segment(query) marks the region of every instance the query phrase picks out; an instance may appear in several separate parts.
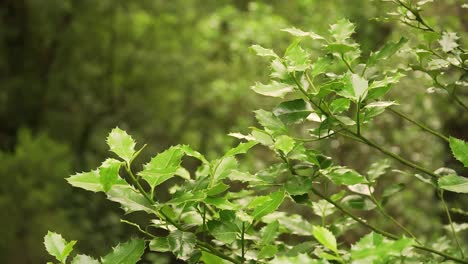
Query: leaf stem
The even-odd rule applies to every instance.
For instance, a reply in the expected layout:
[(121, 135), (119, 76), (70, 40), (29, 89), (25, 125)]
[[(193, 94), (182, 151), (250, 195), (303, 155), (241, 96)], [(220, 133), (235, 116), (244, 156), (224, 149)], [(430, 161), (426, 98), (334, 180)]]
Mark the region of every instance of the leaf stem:
[[(236, 264), (241, 264), (241, 262), (221, 252), (214, 248), (210, 245), (202, 241), (197, 240), (196, 244), (209, 250), (207, 252), (211, 253), (219, 257), (229, 261)], [(127, 163), (125, 167), (132, 180), (137, 187), (140, 192), (152, 205), (155, 205), (155, 202), (143, 188), (133, 173), (129, 165), (131, 165)], [(168, 216), (164, 211), (160, 210), (158, 212), (162, 215), (165, 221), (169, 223), (175, 227), (179, 230), (184, 232), (188, 231)]]
[(450, 212), (444, 198), (444, 192), (443, 190), (439, 190), (438, 193), (444, 208), (446, 214), (449, 222), (452, 234), (459, 250), (462, 258), (464, 258), (464, 253), (459, 241), (458, 237), (455, 231), (455, 230), (451, 216)]
[(243, 264), (245, 261), (245, 241), (244, 237), (245, 233), (245, 224), (242, 220), (241, 240), (241, 260)]
[(440, 138), (441, 139), (446, 141), (449, 142), (449, 138), (440, 133), (415, 120), (412, 119), (407, 115), (399, 111), (392, 108), (387, 108), (389, 111), (398, 116), (412, 123), (429, 133)]
[(349, 70), (350, 72), (354, 74), (355, 73), (353, 69), (352, 69), (350, 65), (346, 60), (344, 57), (344, 54), (343, 53), (339, 54), (341, 55), (341, 58), (342, 60), (345, 64)]
[(370, 197), (372, 202), (377, 206), (377, 208), (382, 215), (387, 218), (391, 221), (397, 226), (404, 232), (415, 240), (418, 244), (422, 244), (411, 231), (404, 226), (393, 217), (387, 213), (379, 201), (377, 201), (377, 200), (373, 194), (371, 193), (369, 197)]

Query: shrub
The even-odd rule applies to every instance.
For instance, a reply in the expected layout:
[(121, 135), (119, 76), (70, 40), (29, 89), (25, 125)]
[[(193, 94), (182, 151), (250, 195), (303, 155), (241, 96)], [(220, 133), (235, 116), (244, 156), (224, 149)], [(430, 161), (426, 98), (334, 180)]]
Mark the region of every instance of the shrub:
[[(296, 38), (281, 56), (269, 49), (254, 44), (251, 49), (258, 55), (269, 59), (271, 63), (271, 83), (255, 83), (251, 89), (260, 94), (283, 99), (273, 110), (255, 110), (255, 116), (260, 126), (251, 129), (249, 134), (233, 133), (229, 135), (244, 141), (217, 159), (209, 160), (202, 154), (186, 145), (173, 146), (155, 156), (137, 172), (132, 164), (144, 147), (137, 149), (135, 140), (119, 127), (112, 130), (107, 139), (108, 148), (119, 158), (108, 158), (96, 170), (76, 174), (67, 179), (71, 185), (94, 192), (104, 192), (109, 200), (119, 203), (126, 214), (144, 211), (150, 219), (144, 226), (124, 219), (120, 221), (134, 227), (145, 238), (134, 238), (113, 248), (111, 252), (99, 260), (83, 255), (76, 255), (71, 263), (136, 263), (147, 250), (158, 252), (171, 252), (176, 257), (189, 263), (437, 263), (444, 261), (466, 263), (463, 241), (456, 235), (468, 226), (452, 222), (450, 209), (444, 199), (444, 192), (468, 193), (468, 180), (451, 169), (443, 168), (434, 171), (394, 153), (368, 136), (373, 120), (385, 111), (389, 111), (447, 143), (456, 159), (468, 167), (468, 144), (462, 140), (443, 135), (397, 110), (395, 101), (384, 99), (391, 86), (413, 71), (425, 72), (433, 80), (434, 88), (445, 93), (462, 108), (468, 109), (456, 92), (458, 88), (467, 85), (463, 79), (466, 73), (466, 52), (458, 45), (456, 32), (436, 32), (420, 15), (420, 7), (396, 1), (399, 7), (394, 15), (405, 24), (420, 30), (426, 42), (410, 47), (406, 38), (386, 43), (382, 48), (366, 57), (362, 55), (358, 44), (351, 37), (355, 29), (352, 23), (344, 19), (330, 26), (330, 36), (324, 36), (294, 28), (282, 29)], [(380, 179), (394, 165), (385, 160), (370, 165), (367, 173), (361, 173), (352, 168), (336, 164), (333, 159), (314, 149), (314, 142), (334, 138), (343, 137), (373, 148), (409, 169), (408, 177), (414, 176), (436, 192), (449, 222), (450, 240), (442, 238), (437, 240), (420, 239), (384, 207), (391, 197), (404, 190), (404, 186), (398, 182), (383, 185)], [(238, 157), (257, 145), (273, 152), (278, 159), (253, 173), (240, 166)], [(67, 242), (58, 234), (49, 231), (45, 238), (46, 249), (61, 263), (65, 263), (76, 241)], [(387, 231), (361, 216), (360, 211), (376, 211), (401, 231), (397, 234)], [(339, 242), (344, 233), (364, 227), (368, 232), (350, 246)], [(396, 64), (389, 70), (380, 63), (391, 59), (397, 52), (413, 61), (408, 64)], [(181, 179), (168, 188), (171, 198), (165, 201), (158, 194), (158, 186), (177, 176)], [(289, 209), (297, 205), (312, 211), (317, 217), (309, 220)], [(195, 159), (200, 164), (194, 174), (182, 166), (186, 159)], [(304, 43), (312, 40), (322, 43), (321, 51), (310, 51)], [(298, 136), (307, 128), (307, 137)], [(320, 56), (311, 56), (320, 52)]]

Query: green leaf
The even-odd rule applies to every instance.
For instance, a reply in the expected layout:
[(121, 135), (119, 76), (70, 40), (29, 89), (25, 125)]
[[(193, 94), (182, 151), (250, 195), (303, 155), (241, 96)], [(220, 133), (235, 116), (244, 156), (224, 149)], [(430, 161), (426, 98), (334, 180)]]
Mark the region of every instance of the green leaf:
[(148, 182), (152, 189), (153, 189), (160, 184), (169, 179), (175, 176), (176, 173), (180, 166), (181, 160), (185, 152), (178, 146), (173, 146), (163, 152), (158, 154), (156, 157), (152, 158), (150, 162), (144, 165), (144, 169), (137, 174), (141, 176)]
[(207, 222), (208, 229), (211, 234), (218, 240), (226, 244), (230, 244), (236, 241), (237, 233), (238, 235), (239, 231), (238, 227), (234, 223), (225, 221), (218, 221), (212, 220)]
[(354, 94), (356, 101), (360, 102), (365, 99), (366, 96), (368, 91), (368, 81), (365, 79), (356, 74), (351, 74), (351, 82), (354, 92)]
[(206, 251), (202, 251), (202, 257), (199, 259), (204, 262), (202, 263), (209, 264), (230, 264), (230, 262), (226, 261), (223, 259), (217, 256), (207, 252)]
[(321, 74), (325, 73), (332, 63), (333, 59), (332, 56), (323, 56), (325, 57), (320, 57), (314, 62), (312, 66), (312, 70), (310, 72), (313, 78)]
[(360, 183), (367, 183), (367, 182), (366, 178), (354, 170), (343, 167), (333, 167), (333, 168), (326, 170), (322, 172), (334, 183), (338, 185), (352, 185)]
[(223, 159), (213, 161), (214, 171), (212, 175), (213, 179), (213, 183), (216, 183), (221, 180), (227, 178), (232, 171), (237, 168), (237, 160), (232, 156), (227, 156), (229, 157), (221, 158)]
[(371, 66), (376, 64), (379, 61), (381, 61), (389, 58), (397, 52), (397, 51), (409, 40), (403, 37), (397, 43), (391, 42), (386, 43), (378, 52), (374, 53), (371, 54), (368, 60), (367, 65), (367, 66)]
[(379, 161), (378, 162), (372, 163), (367, 172), (368, 178), (371, 182), (376, 180), (377, 179), (381, 176), (385, 174), (387, 169), (390, 168), (390, 164), (388, 160), (384, 159)]
[(169, 252), (171, 251), (167, 237), (157, 237), (153, 239), (152, 239), (149, 244), (149, 247), (151, 251), (162, 252)]
[(382, 193), (381, 197), (383, 198), (387, 198), (401, 191), (405, 188), (405, 185), (403, 183), (400, 183), (396, 184), (392, 184), (388, 186), (386, 186)]
[(351, 258), (354, 260), (359, 260), (359, 263), (372, 263), (379, 264), (390, 263), (391, 258), (400, 256), (405, 249), (409, 247), (413, 244), (413, 240), (408, 238), (404, 237), (398, 240), (392, 241), (385, 238), (382, 235), (371, 232), (371, 233), (360, 239), (356, 244), (352, 246), (351, 251)]
[(233, 156), (235, 155), (247, 153), (248, 150), (257, 144), (257, 142), (253, 141), (248, 141), (250, 142), (241, 143), (237, 146), (236, 147), (231, 149), (225, 153), (224, 157)]
[(324, 227), (318, 226), (314, 226), (313, 229), (313, 235), (318, 242), (330, 250), (336, 253), (338, 252), (336, 239), (332, 233), (327, 229)]
[(107, 158), (99, 168), (99, 180), (102, 186), (104, 192), (105, 192), (109, 191), (112, 186), (113, 185), (117, 183), (119, 178), (119, 171), (122, 164), (122, 162), (118, 161), (119, 160), (109, 158), (108, 160)]
[(71, 252), (73, 250), (73, 246), (75, 245), (77, 241), (72, 241), (68, 242), (59, 234), (50, 231), (49, 230), (47, 234), (44, 238), (44, 244), (46, 249), (48, 253), (56, 258), (59, 262), (64, 263), (65, 263), (68, 256)]
[(257, 121), (265, 128), (266, 132), (267, 132), (273, 135), (285, 134), (287, 131), (287, 129), (280, 119), (277, 117), (271, 112), (270, 112), (260, 109), (261, 110), (254, 111)]
[(284, 56), (286, 60), (288, 65), (287, 69), (291, 72), (298, 71), (303, 71), (307, 69), (309, 67), (310, 63), (309, 58), (309, 54), (304, 50), (300, 47), (299, 42), (300, 44), (300, 39), (294, 41), (287, 49)]
[(89, 191), (96, 192), (104, 191), (100, 179), (99, 171), (98, 170), (94, 170), (89, 172), (78, 173), (67, 178), (66, 179), (72, 186), (84, 189)]
[(325, 217), (334, 213), (335, 211), (334, 206), (325, 200), (320, 200), (316, 202), (314, 202), (312, 203), (312, 207), (314, 214), (321, 217)]
[(464, 164), (465, 167), (468, 167), (468, 143), (467, 143), (462, 140), (452, 137), (451, 136), (449, 140), (450, 142), (450, 147), (455, 158)]
[(209, 163), (203, 155), (197, 151), (191, 148), (190, 146), (186, 145), (182, 145), (178, 147), (188, 156), (193, 157), (201, 161), (203, 162), (201, 163), (207, 164)]
[(331, 102), (329, 107), (331, 112), (334, 114), (337, 114), (348, 110), (350, 106), (350, 100), (346, 98), (339, 98), (337, 99), (336, 99)]
[(264, 245), (266, 246), (262, 247), (257, 257), (259, 258), (257, 259), (262, 259), (274, 257), (278, 251), (278, 247), (275, 245)]
[(193, 233), (185, 232), (178, 230), (174, 230), (176, 231), (171, 232), (167, 238), (169, 246), (171, 250), (176, 257), (180, 259), (185, 260), (189, 259), (195, 249), (196, 243), (196, 238)]
[(443, 189), (446, 190), (459, 193), (468, 193), (468, 178), (463, 177), (455, 175), (448, 175), (442, 177), (438, 179), (438, 186)]
[(217, 197), (209, 197), (204, 200), (204, 202), (207, 204), (212, 205), (222, 210), (238, 210), (241, 206), (238, 204), (234, 204), (225, 198)]
[(294, 36), (299, 37), (309, 37), (313, 39), (319, 40), (323, 40), (324, 38), (317, 34), (313, 32), (305, 32), (301, 30), (294, 27), (290, 28), (282, 29), (281, 31), (287, 32)]
[(263, 228), (262, 227), (261, 234), (261, 238), (259, 242), (259, 245), (267, 245), (273, 243), (278, 234), (279, 224), (279, 222), (277, 221), (273, 221)]
[(101, 263), (97, 260), (89, 256), (80, 254), (74, 257), (71, 263), (72, 264), (99, 264)]
[(282, 135), (277, 138), (276, 137), (275, 146), (276, 149), (281, 151), (286, 155), (294, 148), (295, 144), (295, 140), (290, 137), (286, 135)]
[(277, 58), (278, 56), (273, 50), (264, 48), (259, 45), (252, 45), (250, 48), (254, 51), (255, 51), (258, 56), (267, 57), (273, 57)]
[(352, 51), (356, 51), (357, 50), (357, 46), (355, 45), (343, 44), (335, 43), (331, 43), (326, 46), (326, 48), (329, 52), (334, 53), (344, 54)]
[(336, 23), (330, 26), (330, 32), (334, 38), (338, 43), (343, 43), (348, 39), (349, 39), (354, 32), (355, 28), (354, 24), (352, 24), (349, 20), (345, 19), (341, 19)]
[(179, 195), (175, 197), (167, 202), (165, 202), (169, 204), (173, 204), (177, 205), (189, 202), (198, 202), (204, 200), (206, 197), (206, 193), (202, 192), (178, 192)]
[(304, 195), (305, 199), (305, 201), (309, 202), (307, 194), (310, 190), (313, 185), (313, 183), (309, 177), (305, 177), (296, 175), (291, 175), (288, 179), (284, 186), (288, 194), (292, 195), (294, 200), (299, 203), (303, 200), (298, 196)]
[(441, 39), (439, 40), (439, 44), (440, 44), (443, 51), (447, 53), (448, 52), (450, 52), (457, 48), (459, 46), (457, 42), (457, 41), (459, 38), (455, 32), (443, 32)]
[(153, 207), (145, 197), (134, 188), (127, 184), (117, 185), (113, 185), (111, 189), (107, 193), (107, 198), (112, 201), (120, 203), (121, 207), (125, 212), (125, 213), (129, 213), (137, 211), (144, 211), (150, 214), (155, 213)]
[(112, 251), (101, 259), (102, 264), (134, 264), (138, 262), (141, 258), (144, 253), (145, 249), (145, 241), (141, 239), (132, 239), (122, 244), (118, 244)]
[(356, 74), (353, 74), (349, 73), (343, 78), (344, 84), (343, 89), (337, 92), (340, 95), (346, 98), (350, 99), (356, 103), (360, 102), (366, 98), (368, 91), (368, 81)]
[(294, 89), (291, 85), (275, 81), (273, 81), (269, 84), (264, 84), (257, 82), (250, 88), (254, 91), (259, 94), (266, 96), (277, 97), (282, 98), (288, 93), (292, 92)]
[(207, 190), (206, 193), (209, 196), (215, 196), (225, 191), (230, 188), (230, 186), (222, 182), (220, 182), (215, 185)]
[(132, 137), (125, 132), (126, 131), (119, 129), (121, 128), (115, 127), (110, 133), (107, 139), (107, 143), (110, 148), (110, 150), (116, 154), (128, 163), (129, 163), (135, 153), (135, 142)]
[(283, 189), (278, 191), (270, 194), (269, 197), (270, 199), (258, 205), (257, 205), (252, 214), (251, 214), (254, 220), (259, 219), (268, 214), (275, 211), (281, 204), (284, 198), (285, 193)]
[(304, 120), (312, 111), (311, 109), (303, 99), (297, 99), (295, 100), (283, 102), (274, 108), (273, 113), (276, 116), (285, 124), (291, 124), (300, 122)]
[(377, 207), (376, 206), (371, 200), (366, 197), (359, 195), (349, 195), (344, 198), (343, 197), (342, 203), (346, 205), (348, 207), (353, 209), (360, 210), (368, 211), (372, 210)]

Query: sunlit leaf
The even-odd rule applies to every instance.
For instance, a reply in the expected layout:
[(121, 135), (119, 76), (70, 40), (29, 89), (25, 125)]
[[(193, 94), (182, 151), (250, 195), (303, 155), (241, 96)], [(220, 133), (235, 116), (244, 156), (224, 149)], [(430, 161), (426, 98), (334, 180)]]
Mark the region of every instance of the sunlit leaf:
[(327, 229), (325, 227), (319, 226), (315, 226), (313, 229), (313, 234), (316, 240), (324, 246), (330, 250), (336, 253), (337, 253), (338, 249), (337, 248), (337, 244), (335, 236)]
[(73, 247), (76, 243), (78, 241), (72, 241), (68, 242), (59, 234), (50, 231), (49, 230), (47, 234), (44, 238), (44, 244), (46, 249), (48, 253), (56, 258), (59, 262), (64, 263), (65, 263), (67, 258), (73, 249)]
[(110, 133), (107, 139), (107, 143), (110, 148), (110, 150), (116, 154), (121, 158), (127, 162), (131, 162), (130, 161), (135, 153), (135, 142), (132, 137), (125, 132), (126, 131), (119, 129), (121, 128), (115, 127)]
[(144, 165), (144, 169), (137, 174), (143, 177), (142, 178), (148, 182), (152, 189), (167, 180), (171, 178), (175, 175), (177, 171), (180, 166), (181, 160), (185, 152), (178, 146), (174, 146), (158, 154), (156, 157), (152, 158), (150, 162)]
[(104, 264), (124, 264), (137, 263), (141, 258), (145, 250), (145, 241), (141, 239), (132, 239), (127, 242), (122, 244), (118, 244), (117, 246), (113, 248), (112, 252), (111, 252), (102, 258), (101, 261)]
[(443, 189), (446, 190), (454, 192), (463, 193), (468, 193), (468, 178), (463, 177), (455, 175), (448, 175), (442, 177), (438, 179), (438, 186)]
[(450, 147), (455, 158), (464, 164), (465, 167), (468, 167), (468, 143), (467, 143), (462, 140), (452, 137), (450, 137)]

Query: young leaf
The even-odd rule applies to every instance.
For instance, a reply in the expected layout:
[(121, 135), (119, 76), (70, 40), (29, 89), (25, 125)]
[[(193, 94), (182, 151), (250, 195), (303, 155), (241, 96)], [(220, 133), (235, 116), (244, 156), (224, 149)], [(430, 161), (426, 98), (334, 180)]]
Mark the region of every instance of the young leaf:
[(119, 170), (122, 164), (122, 162), (118, 161), (119, 160), (109, 158), (108, 160), (107, 158), (99, 168), (99, 180), (101, 184), (104, 191), (105, 192), (109, 191), (112, 186), (113, 185), (117, 183), (119, 178)]
[(76, 255), (71, 262), (71, 264), (99, 264), (101, 263), (97, 260), (89, 256), (80, 254), (78, 255)]
[(282, 135), (278, 137), (275, 142), (275, 147), (276, 149), (281, 151), (286, 155), (294, 148), (295, 144), (295, 140), (290, 137), (286, 135)]
[(238, 226), (231, 222), (222, 221), (218, 221), (212, 220), (207, 222), (209, 232), (218, 240), (226, 244), (230, 244), (236, 241), (237, 233), (238, 235), (239, 231)]
[(337, 99), (336, 99), (331, 102), (329, 107), (331, 112), (334, 114), (337, 114), (348, 110), (350, 106), (350, 100), (346, 98), (339, 98)]
[(257, 82), (250, 88), (254, 91), (259, 94), (266, 96), (277, 97), (282, 98), (288, 93), (292, 92), (294, 88), (291, 85), (279, 82), (273, 81), (269, 84), (264, 84)]
[(459, 38), (457, 35), (457, 33), (451, 32), (443, 32), (442, 37), (439, 41), (439, 45), (440, 44), (443, 51), (447, 53), (448, 52), (453, 51), (456, 47), (457, 49), (458, 45), (457, 41)]
[(277, 236), (278, 235), (278, 231), (279, 225), (278, 221), (273, 221), (263, 228), (262, 227), (261, 233), (262, 233), (259, 245), (267, 245), (273, 242)]
[(290, 28), (282, 29), (281, 31), (287, 32), (294, 36), (299, 37), (309, 37), (313, 39), (317, 39), (323, 40), (324, 38), (317, 34), (313, 32), (305, 32), (301, 30), (294, 27)]
[(448, 175), (442, 177), (438, 179), (438, 186), (443, 189), (446, 190), (459, 193), (468, 193), (468, 178), (463, 177), (455, 175)]
[(248, 153), (247, 152), (248, 150), (257, 144), (257, 142), (253, 141), (248, 141), (250, 142), (241, 143), (237, 146), (236, 147), (231, 149), (225, 153), (224, 157), (233, 156), (240, 154)]
[(260, 124), (264, 127), (267, 132), (273, 135), (284, 134), (287, 132), (287, 128), (285, 126), (278, 117), (277, 117), (271, 112), (269, 112), (261, 109), (253, 112), (255, 112), (255, 114), (256, 118)]
[(318, 242), (330, 250), (336, 253), (338, 252), (336, 239), (332, 233), (327, 229), (324, 227), (319, 226), (315, 226), (314, 228), (313, 226), (313, 235)]
[(284, 190), (280, 190), (278, 191), (270, 194), (269, 196), (269, 200), (257, 205), (252, 214), (252, 216), (254, 220), (259, 219), (268, 214), (275, 211), (281, 204), (284, 198), (284, 194), (285, 194)]
[(127, 184), (113, 185), (111, 189), (107, 193), (107, 198), (112, 201), (120, 203), (122, 209), (127, 213), (138, 211), (144, 211), (150, 214), (154, 213), (154, 209), (147, 199), (134, 188)]
[(366, 178), (354, 170), (343, 167), (334, 167), (323, 172), (332, 182), (338, 185), (352, 185), (362, 183), (367, 183), (367, 182)]
[(99, 171), (98, 170), (94, 170), (89, 172), (78, 173), (67, 178), (66, 179), (69, 183), (71, 185), (75, 187), (81, 188), (89, 191), (96, 192), (104, 191), (100, 179)]
[(312, 70), (310, 72), (313, 78), (321, 74), (325, 73), (332, 63), (333, 57), (331, 56), (323, 56), (325, 57), (320, 57), (314, 62), (312, 66)]
[(203, 263), (208, 264), (230, 264), (230, 262), (226, 261), (223, 259), (217, 256), (207, 252), (206, 251), (202, 251), (202, 255), (200, 259)]
[(330, 32), (336, 41), (336, 42), (341, 43), (345, 43), (346, 40), (349, 39), (354, 32), (355, 28), (354, 24), (352, 24), (349, 20), (345, 19), (341, 19), (336, 23), (330, 26)]
[(171, 251), (167, 237), (156, 237), (150, 241), (149, 247), (151, 251), (162, 252), (169, 252)]
[(465, 167), (468, 167), (468, 143), (467, 143), (462, 140), (452, 137), (450, 137), (450, 147), (455, 158), (464, 164)]
[(115, 127), (110, 133), (107, 139), (107, 143), (110, 148), (110, 150), (116, 154), (128, 163), (129, 163), (135, 153), (135, 142), (132, 137), (125, 132), (126, 131), (119, 129), (121, 128)]
[(287, 49), (284, 56), (288, 64), (288, 71), (292, 72), (297, 71), (303, 71), (308, 68), (310, 63), (309, 59), (309, 55), (306, 51), (301, 48), (299, 44), (301, 40), (297, 39), (299, 40), (294, 41)]
[(251, 48), (254, 52), (255, 51), (258, 56), (267, 57), (273, 57), (277, 58), (278, 56), (273, 50), (264, 48), (259, 45), (252, 45)]
[(145, 241), (141, 239), (131, 239), (131, 240), (122, 244), (118, 244), (112, 251), (101, 259), (102, 264), (130, 264), (137, 263), (141, 258), (145, 250)]
[(278, 251), (278, 247), (275, 245), (273, 245), (269, 244), (271, 245), (266, 245), (262, 247), (257, 257), (258, 257), (258, 259), (270, 258), (275, 256)]
[(371, 200), (366, 197), (359, 195), (349, 195), (344, 198), (343, 197), (342, 203), (349, 207), (353, 209), (360, 210), (368, 211), (372, 210), (377, 207), (376, 206)]
[(304, 120), (312, 111), (311, 109), (303, 99), (297, 99), (295, 100), (283, 102), (274, 108), (273, 113), (276, 116), (285, 124), (291, 124), (300, 122)]
[(229, 157), (221, 158), (223, 159), (213, 161), (214, 167), (215, 169), (212, 175), (213, 179), (213, 183), (216, 183), (221, 180), (227, 178), (232, 171), (237, 168), (237, 160), (232, 156), (227, 156)]
[(185, 152), (178, 146), (174, 146), (155, 156), (157, 157), (152, 158), (150, 162), (144, 165), (144, 169), (137, 174), (141, 176), (149, 183), (152, 189), (153, 189), (160, 184), (174, 176), (180, 166), (181, 160)]
[(178, 230), (174, 230), (176, 231), (171, 232), (167, 238), (170, 249), (177, 258), (184, 260), (188, 260), (192, 254), (195, 249), (196, 242), (196, 238), (193, 233), (185, 232)]
[(360, 262), (358, 263), (389, 263), (392, 257), (400, 256), (404, 249), (408, 248), (413, 244), (413, 240), (405, 237), (395, 241), (391, 241), (384, 238), (382, 235), (371, 232), (371, 233), (360, 239), (356, 244), (352, 246), (351, 251), (351, 258)]
[(65, 263), (68, 256), (71, 252), (73, 250), (73, 246), (75, 245), (77, 241), (72, 241), (68, 242), (64, 239), (63, 239), (61, 235), (50, 231), (49, 230), (47, 234), (44, 238), (44, 243), (45, 247), (49, 254), (55, 257), (59, 262), (64, 263)]
[(377, 179), (381, 176), (385, 174), (387, 169), (390, 168), (390, 165), (388, 160), (384, 159), (377, 162), (373, 163), (372, 163), (367, 172), (368, 178), (371, 182), (376, 180)]
[(374, 53), (372, 53), (368, 60), (367, 65), (367, 66), (371, 66), (376, 64), (378, 61), (387, 59), (388, 58), (395, 54), (395, 53), (409, 40), (403, 37), (397, 43), (391, 42), (386, 43), (378, 52)]
[(352, 100), (357, 103), (362, 101), (366, 98), (368, 91), (368, 81), (356, 74), (354, 74), (348, 73), (343, 79), (344, 84), (343, 89), (337, 92), (340, 95), (344, 97)]

